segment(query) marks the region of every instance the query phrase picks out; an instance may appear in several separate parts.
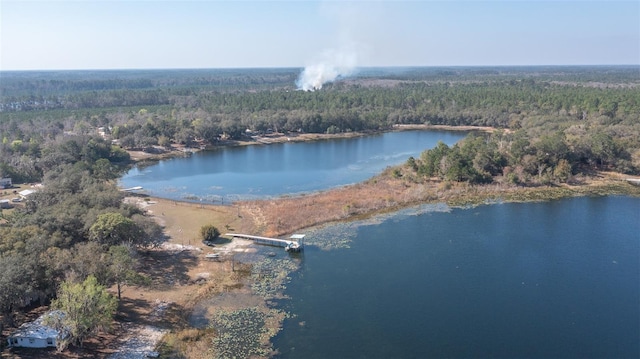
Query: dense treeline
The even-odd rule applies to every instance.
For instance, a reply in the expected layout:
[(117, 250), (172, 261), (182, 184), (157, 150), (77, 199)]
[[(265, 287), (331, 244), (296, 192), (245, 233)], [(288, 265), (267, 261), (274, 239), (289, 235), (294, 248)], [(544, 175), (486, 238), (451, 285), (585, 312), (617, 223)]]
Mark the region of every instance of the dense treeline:
[[(295, 81), (300, 69), (247, 69), (243, 70), (211, 70), (83, 71), (33, 72), (3, 72), (0, 84), (0, 112), (9, 112), (60, 109), (89, 109), (110, 107), (147, 106), (193, 104), (189, 99), (196, 95), (216, 95), (222, 93), (288, 91), (295, 90)], [(481, 84), (521, 81), (554, 84), (596, 86), (620, 86), (637, 85), (638, 71), (637, 67), (557, 67), (485, 68), (374, 68), (361, 70), (358, 75), (342, 82), (358, 86), (375, 86), (379, 84), (409, 83), (436, 84)], [(248, 110), (268, 109), (273, 110), (290, 108), (273, 102), (279, 102), (278, 94), (268, 98), (253, 99), (254, 104), (241, 104)], [(309, 101), (303, 100), (307, 110)], [(353, 93), (351, 86), (346, 90)], [(236, 105), (231, 111), (239, 110)], [(299, 100), (294, 105), (298, 108)], [(324, 102), (331, 102), (330, 98)]]
[[(122, 284), (144, 281), (142, 277), (134, 275), (136, 250), (157, 245), (163, 239), (161, 228), (137, 207), (123, 202), (123, 193), (117, 189), (113, 180), (119, 176), (128, 157), (127, 153), (98, 137), (67, 135), (59, 135), (41, 144), (24, 145), (14, 143), (12, 151), (20, 152), (20, 158), (31, 163), (29, 176), (42, 181), (42, 186), (35, 188), (35, 193), (29, 195), (23, 205), (18, 206), (10, 212), (4, 211), (0, 219), (0, 286), (0, 315), (5, 322), (12, 322), (12, 312), (35, 303), (45, 303), (55, 297), (61, 283), (80, 283), (92, 275), (100, 285)], [(9, 164), (3, 162), (2, 175), (7, 175), (6, 168), (17, 170)], [(124, 270), (128, 273), (123, 274), (123, 263), (130, 263)]]
[[(43, 176), (52, 155), (47, 147), (63, 134), (95, 135), (98, 127), (104, 127), (105, 135), (116, 140), (125, 148), (146, 148), (176, 144), (190, 146), (202, 142), (214, 144), (221, 139), (242, 139), (247, 129), (258, 133), (270, 130), (282, 132), (331, 133), (389, 129), (398, 124), (478, 125), (524, 131), (531, 140), (552, 132), (564, 131), (568, 138), (601, 134), (612, 138), (616, 146), (625, 148), (631, 157), (632, 166), (608, 165), (617, 170), (632, 171), (639, 165), (634, 159), (640, 146), (637, 139), (640, 134), (640, 74), (637, 67), (462, 68), (396, 69), (366, 69), (358, 76), (325, 87), (322, 91), (308, 92), (292, 90), (297, 69), (251, 70), (102, 71), (35, 73), (3, 73), (1, 104), (11, 107), (13, 98), (23, 98), (20, 106), (0, 112), (0, 171), (18, 181), (34, 181)], [(44, 92), (56, 97), (61, 109), (28, 111), (24, 97), (41, 96)], [(584, 162), (600, 163), (592, 153)], [(46, 109), (52, 102), (35, 101)], [(112, 156), (120, 156), (114, 146)]]
[(202, 69), (200, 70), (90, 70), (68, 71), (18, 71), (2, 72), (2, 83), (0, 83), (0, 92), (4, 95), (3, 104), (9, 98), (25, 98), (52, 95), (61, 96), (88, 91), (175, 88), (215, 87), (219, 89), (240, 90), (252, 88), (256, 89), (263, 85), (276, 86), (291, 86), (300, 70), (294, 69)]
[(11, 312), (31, 303), (52, 299), (60, 288), (72, 288), (94, 277), (96, 285), (126, 284), (132, 277), (126, 273), (135, 267), (135, 249), (156, 245), (162, 237), (161, 229), (138, 209), (123, 202), (123, 196), (113, 183), (130, 162), (126, 149), (159, 146), (215, 144), (222, 139), (249, 139), (245, 133), (283, 132), (334, 133), (390, 129), (399, 124), (486, 125), (501, 129), (490, 135), (472, 136), (451, 147), (442, 144), (407, 162), (413, 176), (483, 184), (498, 180), (524, 185), (569, 182), (576, 174), (597, 170), (613, 170), (630, 173), (640, 172), (640, 72), (638, 66), (612, 67), (370, 69), (314, 92), (295, 91), (294, 84), (299, 69), (233, 70), (29, 72), (3, 73), (0, 85), (0, 177), (11, 177), (14, 183), (41, 182), (43, 186), (22, 205), (0, 217), (0, 312), (5, 320), (11, 320)]
[[(408, 70), (398, 73), (380, 70), (330, 85), (317, 92), (295, 91), (283, 81), (292, 79), (292, 70), (248, 71), (246, 75), (230, 71), (217, 75), (224, 86), (214, 85), (215, 76), (205, 73), (177, 72), (173, 81), (169, 76), (172, 72), (152, 72), (154, 76), (142, 79), (152, 82), (152, 88), (93, 91), (73, 91), (61, 97), (73, 108), (49, 110), (0, 112), (0, 128), (4, 171), (22, 179), (33, 179), (44, 173), (27, 159), (48, 141), (65, 132), (93, 135), (98, 127), (104, 127), (106, 133), (126, 148), (146, 148), (176, 144), (190, 146), (202, 142), (214, 144), (221, 139), (242, 139), (247, 129), (258, 133), (270, 130), (278, 132), (334, 133), (389, 129), (398, 124), (478, 125), (516, 130), (521, 129), (533, 139), (552, 132), (565, 131), (568, 137), (604, 133), (634, 156), (640, 146), (637, 139), (640, 134), (640, 77), (637, 67), (609, 67), (581, 69), (569, 67), (532, 70), (460, 69), (454, 70)], [(126, 86), (136, 87), (141, 79), (130, 74), (131, 79), (117, 78)], [(94, 76), (87, 80), (101, 83), (116, 80)], [(635, 167), (612, 165), (614, 169), (630, 171)], [(71, 83), (81, 82), (81, 77), (70, 76)], [(410, 81), (398, 80), (411, 75), (417, 77)], [(39, 82), (27, 76), (25, 83)]]
[(64, 134), (61, 128), (54, 125), (50, 128), (30, 128), (23, 131), (18, 127), (9, 127), (7, 132), (3, 131), (2, 144), (0, 144), (0, 174), (4, 177), (11, 177), (16, 183), (35, 182), (40, 181), (46, 173), (66, 164), (73, 164), (77, 167), (86, 169), (93, 177), (104, 180), (113, 178), (124, 169), (129, 159), (129, 154), (120, 147), (112, 144), (97, 136)]
[[(282, 68), (278, 69), (226, 69), (174, 70), (89, 70), (67, 71), (1, 71), (0, 93), (3, 98), (1, 103), (6, 103), (8, 98), (26, 98), (50, 95), (63, 96), (72, 93), (91, 91), (172, 88), (187, 88), (214, 87), (218, 90), (255, 90), (263, 88), (294, 88), (294, 82), (302, 70), (297, 68)], [(557, 81), (578, 83), (621, 84), (635, 83), (638, 75), (636, 66), (537, 66), (533, 67), (444, 67), (366, 68), (357, 70), (356, 80), (398, 80), (406, 82), (424, 81), (429, 82), (486, 82), (530, 78), (540, 81)]]

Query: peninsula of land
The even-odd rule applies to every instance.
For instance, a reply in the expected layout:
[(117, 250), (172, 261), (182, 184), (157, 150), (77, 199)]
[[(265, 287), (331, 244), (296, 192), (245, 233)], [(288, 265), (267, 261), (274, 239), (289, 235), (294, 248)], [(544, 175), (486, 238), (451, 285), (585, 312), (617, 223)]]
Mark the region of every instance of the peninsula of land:
[[(513, 183), (501, 174), (492, 177), (490, 183), (471, 183), (467, 181), (455, 181), (432, 176), (421, 175), (406, 163), (386, 170), (382, 173), (364, 182), (335, 189), (297, 196), (287, 196), (283, 198), (235, 202), (232, 206), (220, 206), (218, 210), (241, 211), (253, 221), (252, 231), (259, 235), (282, 236), (309, 227), (335, 221), (346, 221), (426, 203), (445, 203), (451, 206), (463, 206), (499, 202), (519, 202), (548, 200), (571, 196), (623, 194), (635, 196), (640, 194), (640, 186), (633, 186), (635, 177), (611, 171), (591, 171), (569, 175), (562, 181), (529, 184)], [(229, 141), (216, 146), (231, 146), (264, 145), (294, 141), (311, 141), (371, 135), (370, 131), (334, 134), (287, 134), (273, 133), (268, 135), (256, 136), (240, 141)], [(477, 132), (491, 134), (497, 131), (508, 134), (512, 131), (484, 126), (423, 125), (397, 125), (392, 130), (435, 130)], [(184, 154), (185, 150), (177, 146), (163, 153), (142, 153), (130, 150), (131, 158), (137, 162), (147, 162)]]
[[(442, 180), (437, 178), (420, 178), (407, 163), (386, 170), (382, 173), (362, 183), (300, 196), (250, 201), (241, 201), (226, 205), (201, 204), (163, 199), (138, 197), (129, 199), (144, 207), (164, 228), (169, 241), (164, 248), (181, 248), (183, 257), (172, 255), (160, 257), (153, 266), (172, 268), (176, 261), (190, 254), (194, 261), (185, 266), (185, 281), (166, 286), (163, 291), (150, 291), (144, 288), (130, 288), (125, 290), (125, 296), (134, 298), (142, 295), (153, 303), (171, 302), (171, 308), (179, 308), (180, 314), (164, 325), (169, 329), (161, 343), (166, 353), (189, 353), (190, 358), (212, 350), (204, 344), (216, 337), (214, 333), (194, 326), (187, 320), (194, 311), (205, 303), (216, 304), (208, 310), (212, 312), (236, 313), (250, 307), (258, 308), (263, 313), (273, 313), (264, 296), (249, 289), (265, 278), (250, 275), (251, 269), (256, 263), (243, 263), (245, 272), (233, 270), (230, 257), (225, 255), (220, 261), (210, 262), (205, 255), (212, 250), (199, 241), (196, 229), (211, 223), (218, 227), (258, 235), (281, 237), (316, 226), (334, 222), (358, 220), (412, 206), (430, 203), (444, 203), (453, 207), (505, 202), (542, 201), (574, 196), (595, 195), (621, 195), (640, 196), (640, 186), (634, 185), (629, 176), (613, 172), (594, 172), (589, 175), (574, 175), (568, 183), (530, 186), (507, 183), (503, 178), (497, 178), (490, 184), (475, 184)], [(252, 249), (251, 243), (236, 239), (228, 243), (226, 239), (217, 246), (216, 253), (242, 253)], [(286, 315), (277, 312), (267, 326), (270, 333), (277, 333)], [(268, 337), (256, 345), (269, 348)], [(315, 140), (332, 136), (316, 135), (306, 140)], [(492, 129), (481, 129), (490, 133)]]

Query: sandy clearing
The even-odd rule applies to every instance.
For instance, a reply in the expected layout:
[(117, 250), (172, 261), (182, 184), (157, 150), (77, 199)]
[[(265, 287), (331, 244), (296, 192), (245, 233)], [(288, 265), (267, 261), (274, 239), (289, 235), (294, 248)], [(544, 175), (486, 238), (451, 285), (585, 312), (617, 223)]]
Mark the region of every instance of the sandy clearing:
[(117, 352), (109, 356), (108, 359), (145, 359), (158, 354), (154, 350), (161, 339), (167, 331), (150, 325), (144, 325), (132, 323), (123, 323), (122, 328), (125, 334), (117, 341)]

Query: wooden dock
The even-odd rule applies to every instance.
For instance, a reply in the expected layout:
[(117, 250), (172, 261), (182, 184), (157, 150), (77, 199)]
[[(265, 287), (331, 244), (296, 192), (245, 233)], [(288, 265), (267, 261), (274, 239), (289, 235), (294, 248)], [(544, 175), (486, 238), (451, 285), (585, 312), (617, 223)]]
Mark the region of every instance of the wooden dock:
[(301, 234), (296, 234), (292, 235), (289, 239), (282, 239), (266, 237), (245, 234), (235, 233), (226, 233), (225, 236), (236, 238), (240, 238), (252, 240), (257, 243), (274, 246), (280, 247), (284, 247), (286, 251), (291, 252), (300, 252), (303, 248), (304, 244), (303, 242), (305, 235)]

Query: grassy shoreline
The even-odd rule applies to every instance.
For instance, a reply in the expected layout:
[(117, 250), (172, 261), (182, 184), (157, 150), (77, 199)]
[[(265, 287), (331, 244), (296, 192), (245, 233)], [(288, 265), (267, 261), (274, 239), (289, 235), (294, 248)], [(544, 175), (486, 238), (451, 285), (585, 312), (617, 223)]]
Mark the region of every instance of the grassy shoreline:
[[(164, 227), (171, 243), (195, 245), (202, 251), (187, 269), (189, 277), (194, 278), (206, 269), (210, 275), (205, 283), (165, 287), (166, 293), (144, 293), (158, 297), (169, 295), (180, 309), (182, 318), (169, 323), (170, 333), (165, 336), (160, 347), (164, 358), (179, 353), (187, 358), (201, 358), (212, 354), (210, 343), (218, 337), (214, 330), (193, 328), (185, 317), (200, 303), (231, 293), (252, 298), (250, 307), (241, 302), (212, 309), (223, 312), (227, 321), (233, 321), (234, 313), (243, 313), (250, 309), (252, 319), (270, 318), (264, 329), (269, 335), (261, 336), (257, 345), (267, 357), (270, 352), (269, 341), (281, 328), (287, 313), (273, 312), (268, 299), (253, 290), (264, 278), (250, 274), (239, 276), (228, 262), (210, 263), (201, 255), (210, 249), (197, 241), (197, 231), (202, 225), (212, 224), (224, 231), (234, 231), (267, 236), (285, 236), (295, 232), (331, 223), (352, 222), (425, 204), (444, 203), (451, 207), (463, 207), (494, 203), (545, 201), (577, 196), (626, 195), (640, 197), (640, 186), (630, 184), (622, 174), (603, 172), (574, 177), (571, 184), (531, 187), (504, 184), (499, 177), (495, 183), (487, 185), (473, 185), (414, 177), (402, 164), (361, 183), (325, 191), (297, 196), (286, 196), (270, 199), (237, 202), (230, 205), (200, 204), (149, 197), (146, 201), (156, 203), (148, 208), (151, 213)], [(296, 140), (307, 141), (337, 138), (333, 135), (319, 135)], [(251, 273), (255, 266), (260, 267), (261, 263), (244, 263), (244, 272)], [(274, 136), (271, 143), (290, 141), (286, 136)], [(417, 130), (414, 125), (397, 130)], [(424, 129), (436, 129), (429, 126), (419, 126)], [(457, 129), (466, 131), (490, 129)], [(251, 142), (245, 145), (265, 143)], [(397, 177), (398, 169), (402, 175)], [(367, 134), (349, 134), (354, 136)]]
[(261, 229), (263, 235), (282, 236), (307, 228), (331, 222), (349, 221), (366, 218), (376, 214), (392, 212), (409, 207), (424, 204), (445, 203), (452, 207), (470, 206), (496, 202), (527, 202), (553, 200), (568, 197), (595, 195), (621, 195), (640, 196), (640, 187), (628, 183), (622, 175), (615, 173), (600, 173), (594, 176), (577, 178), (572, 185), (528, 187), (498, 183), (486, 185), (473, 185), (430, 180), (419, 182), (394, 177), (392, 173), (394, 169), (388, 169), (381, 174), (365, 182), (323, 192), (293, 197), (283, 197), (273, 200), (244, 201), (237, 203), (244, 209), (255, 214), (258, 219), (256, 228)]

